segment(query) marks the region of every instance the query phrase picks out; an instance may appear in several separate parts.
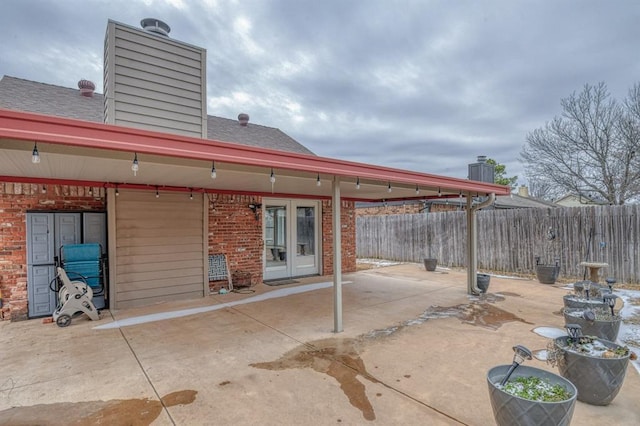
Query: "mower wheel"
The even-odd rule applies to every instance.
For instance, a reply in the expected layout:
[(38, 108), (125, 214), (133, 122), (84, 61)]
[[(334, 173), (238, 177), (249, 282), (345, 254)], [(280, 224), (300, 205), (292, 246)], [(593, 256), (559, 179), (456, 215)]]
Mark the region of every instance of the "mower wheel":
[(56, 323), (59, 327), (67, 327), (71, 322), (71, 316), (64, 314), (62, 315), (61, 315), (57, 318)]

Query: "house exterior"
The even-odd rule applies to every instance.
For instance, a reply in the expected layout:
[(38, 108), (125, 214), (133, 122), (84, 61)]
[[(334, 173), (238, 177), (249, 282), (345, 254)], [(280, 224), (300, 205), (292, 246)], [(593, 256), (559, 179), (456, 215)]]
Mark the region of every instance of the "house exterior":
[(167, 301), (203, 297), (225, 284), (220, 273), (236, 271), (255, 284), (268, 280), (333, 273), (335, 331), (341, 331), (341, 273), (355, 270), (355, 201), (389, 199), (388, 187), (394, 184), (393, 200), (411, 199), (416, 188), (431, 196), (441, 193), (506, 194), (506, 187), (314, 156), (307, 148), (277, 129), (251, 123), (245, 113), (235, 121), (206, 114), (206, 50), (168, 38), (168, 25), (156, 20), (142, 20), (143, 30), (109, 20), (105, 37), (104, 96), (94, 92), (94, 84), (81, 79), (77, 90), (4, 76), (0, 82), (0, 289), (2, 318), (14, 321), (50, 315), (57, 298), (49, 286), (68, 244), (100, 243), (105, 265), (104, 304), (111, 309), (122, 309)]
[(555, 204), (565, 207), (584, 207), (604, 205), (610, 204), (604, 200), (599, 200), (592, 197), (581, 194), (567, 194), (555, 201)]

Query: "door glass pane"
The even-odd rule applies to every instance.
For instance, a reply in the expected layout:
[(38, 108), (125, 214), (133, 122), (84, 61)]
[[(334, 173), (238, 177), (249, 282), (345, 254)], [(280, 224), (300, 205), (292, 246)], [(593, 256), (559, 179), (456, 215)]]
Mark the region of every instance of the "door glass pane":
[(287, 237), (286, 214), (286, 206), (267, 206), (265, 218), (265, 238), (267, 266), (282, 266), (286, 265), (287, 255)]
[(315, 207), (304, 207), (298, 206), (296, 214), (297, 224), (297, 250), (296, 254), (299, 256), (315, 256)]

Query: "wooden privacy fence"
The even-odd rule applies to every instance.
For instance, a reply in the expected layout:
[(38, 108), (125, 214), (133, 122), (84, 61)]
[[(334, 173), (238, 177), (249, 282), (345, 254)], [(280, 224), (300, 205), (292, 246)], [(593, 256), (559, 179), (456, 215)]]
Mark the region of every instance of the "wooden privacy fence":
[[(583, 279), (585, 269), (578, 265), (582, 261), (605, 262), (610, 266), (601, 273), (605, 276), (614, 276), (619, 282), (640, 283), (640, 205), (623, 206), (607, 206), (537, 209), (487, 210), (479, 211), (477, 215), (478, 231), (478, 269), (515, 274), (535, 274), (535, 257), (540, 256), (540, 263), (552, 264), (558, 259), (561, 267), (560, 278)], [(356, 223), (357, 256), (361, 258), (375, 258), (415, 262), (421, 262), (424, 257), (436, 257), (439, 265), (454, 266), (466, 266), (466, 212), (441, 212), (433, 213), (358, 217)]]

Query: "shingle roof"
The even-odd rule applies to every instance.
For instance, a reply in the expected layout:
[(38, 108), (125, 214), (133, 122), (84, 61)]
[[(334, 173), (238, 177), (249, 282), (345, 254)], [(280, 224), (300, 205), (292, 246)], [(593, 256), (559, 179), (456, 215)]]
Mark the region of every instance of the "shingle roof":
[[(55, 116), (103, 123), (104, 98), (103, 94), (94, 93), (93, 97), (80, 96), (78, 89), (69, 88), (7, 76), (0, 79), (0, 108), (44, 114)], [(246, 126), (241, 126), (237, 120), (208, 115), (207, 124), (207, 138), (216, 140), (258, 147), (305, 154), (313, 154), (310, 150), (280, 130), (276, 128), (250, 123)]]

